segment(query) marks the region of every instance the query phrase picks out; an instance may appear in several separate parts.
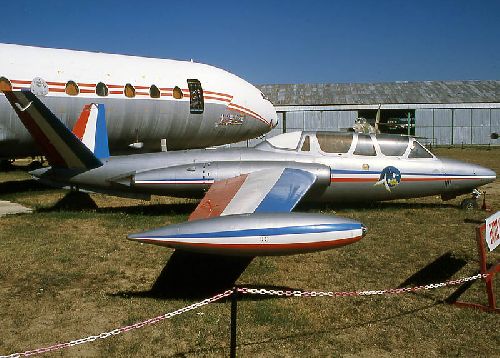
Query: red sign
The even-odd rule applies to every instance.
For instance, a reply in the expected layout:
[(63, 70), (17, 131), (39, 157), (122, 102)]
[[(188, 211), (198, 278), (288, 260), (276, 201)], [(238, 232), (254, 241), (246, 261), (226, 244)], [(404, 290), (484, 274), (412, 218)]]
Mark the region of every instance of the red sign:
[(493, 251), (500, 243), (500, 211), (486, 219), (486, 223), (485, 238), (487, 244), (490, 251)]

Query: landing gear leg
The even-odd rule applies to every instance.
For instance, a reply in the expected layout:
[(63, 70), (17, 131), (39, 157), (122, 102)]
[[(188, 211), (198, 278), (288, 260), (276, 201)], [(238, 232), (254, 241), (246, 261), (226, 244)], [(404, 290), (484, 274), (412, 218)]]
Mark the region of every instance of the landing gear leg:
[(474, 189), (472, 193), (471, 198), (467, 198), (462, 201), (461, 204), (461, 208), (465, 210), (474, 210), (479, 208), (479, 205), (477, 199), (480, 197), (481, 193), (476, 189)]

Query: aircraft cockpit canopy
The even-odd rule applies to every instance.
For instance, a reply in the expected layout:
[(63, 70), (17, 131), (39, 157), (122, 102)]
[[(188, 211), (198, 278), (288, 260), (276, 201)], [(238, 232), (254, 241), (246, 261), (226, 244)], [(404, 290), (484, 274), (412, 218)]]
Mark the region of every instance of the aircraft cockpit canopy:
[(264, 149), (273, 149), (295, 151), (305, 154), (308, 153), (316, 153), (324, 155), (351, 156), (382, 156), (411, 158), (432, 158), (435, 156), (431, 153), (413, 137), (384, 134), (368, 134), (349, 132), (330, 132), (324, 131), (310, 132), (304, 131), (286, 133), (270, 138), (266, 141), (258, 145), (257, 148)]

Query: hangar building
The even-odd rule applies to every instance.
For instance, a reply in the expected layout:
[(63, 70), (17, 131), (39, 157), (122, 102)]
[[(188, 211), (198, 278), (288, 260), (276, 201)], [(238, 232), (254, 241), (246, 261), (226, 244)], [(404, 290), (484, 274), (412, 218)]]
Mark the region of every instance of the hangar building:
[[(407, 134), (423, 137), (422, 142), (433, 145), (500, 145), (500, 80), (489, 81), (434, 81), (416, 82), (324, 84), (273, 84), (257, 86), (275, 104), (279, 118), (279, 124), (267, 137), (281, 133), (300, 130), (345, 130), (352, 127), (358, 121), (374, 124), (379, 109), (379, 128), (381, 132)], [(257, 140), (252, 140), (247, 145), (253, 145)]]

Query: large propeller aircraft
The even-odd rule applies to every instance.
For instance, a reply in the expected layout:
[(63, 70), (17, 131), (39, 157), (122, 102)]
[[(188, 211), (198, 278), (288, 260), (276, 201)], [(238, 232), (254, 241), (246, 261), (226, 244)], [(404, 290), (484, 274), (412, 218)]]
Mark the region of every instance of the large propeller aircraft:
[(0, 44), (0, 159), (10, 159), (40, 154), (31, 137), (16, 117), (2, 92), (11, 90), (28, 89), (35, 94), (68, 126), (72, 127), (84, 104), (98, 102), (106, 105), (110, 149), (114, 153), (169, 150), (206, 147), (235, 142), (257, 137), (267, 132), (277, 124), (277, 115), (271, 102), (254, 86), (242, 79), (219, 68), (194, 62), (100, 53), (4, 44)]
[(106, 139), (103, 105), (93, 105), (86, 107), (72, 132), (61, 123), (33, 93), (24, 91), (6, 92), (6, 96), (24, 124), (46, 155), (51, 166), (31, 172), (39, 180), (50, 185), (71, 187), (96, 192), (128, 196), (153, 194), (203, 198), (187, 222), (142, 233), (128, 235), (130, 239), (194, 252), (246, 256), (291, 254), (327, 249), (358, 241), (367, 230), (361, 223), (343, 218), (314, 214), (290, 213), (300, 201), (319, 202), (332, 202), (375, 201), (438, 195), (446, 199), (469, 193), (478, 187), (496, 180), (496, 172), (478, 165), (436, 157), (412, 137), (341, 132), (291, 132), (273, 137), (253, 148), (192, 150), (117, 156), (109, 156)]

